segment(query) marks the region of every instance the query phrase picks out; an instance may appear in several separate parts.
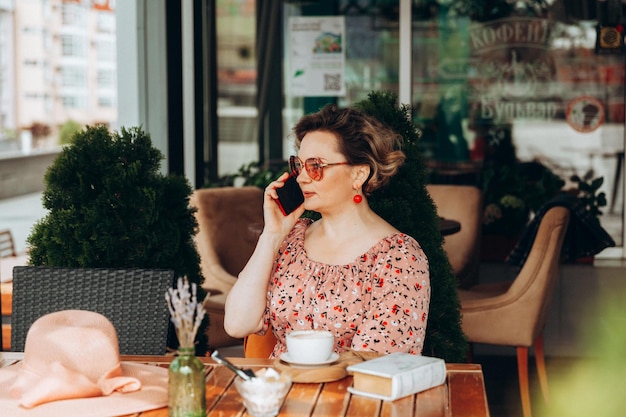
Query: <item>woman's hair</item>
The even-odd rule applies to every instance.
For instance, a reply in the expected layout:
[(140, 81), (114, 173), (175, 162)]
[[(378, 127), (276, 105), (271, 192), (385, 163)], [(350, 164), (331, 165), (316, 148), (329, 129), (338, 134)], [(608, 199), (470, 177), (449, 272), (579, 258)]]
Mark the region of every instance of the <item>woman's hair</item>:
[(386, 184), (404, 162), (405, 154), (400, 150), (402, 137), (377, 119), (363, 112), (353, 108), (339, 108), (333, 104), (329, 104), (316, 113), (305, 115), (297, 122), (293, 129), (295, 136), (295, 147), (299, 149), (303, 138), (307, 133), (315, 131), (324, 131), (335, 135), (340, 151), (351, 165), (368, 165), (370, 169), (370, 175), (363, 185), (363, 192), (367, 195)]

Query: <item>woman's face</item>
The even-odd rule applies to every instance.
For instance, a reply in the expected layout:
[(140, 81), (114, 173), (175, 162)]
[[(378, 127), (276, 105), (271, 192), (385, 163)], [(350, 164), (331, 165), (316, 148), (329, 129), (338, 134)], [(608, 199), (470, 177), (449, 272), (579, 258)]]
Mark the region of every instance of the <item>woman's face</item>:
[[(352, 203), (352, 198), (355, 192), (352, 187), (353, 181), (350, 174), (352, 167), (348, 165), (333, 165), (322, 168), (322, 178), (318, 181), (312, 180), (304, 167), (297, 179), (303, 192), (305, 199), (304, 205), (307, 210), (313, 210), (322, 213), (348, 203)], [(309, 158), (319, 158), (322, 163), (337, 163), (346, 161), (345, 156), (338, 151), (338, 142), (334, 134), (324, 131), (313, 131), (306, 134), (302, 139), (298, 156), (303, 164)]]

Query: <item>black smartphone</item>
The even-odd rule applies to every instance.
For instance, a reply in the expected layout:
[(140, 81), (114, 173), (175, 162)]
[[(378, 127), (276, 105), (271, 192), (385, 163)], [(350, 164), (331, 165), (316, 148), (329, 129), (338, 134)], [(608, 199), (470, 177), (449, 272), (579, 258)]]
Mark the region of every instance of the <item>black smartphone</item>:
[(275, 188), (279, 198), (276, 201), (284, 216), (287, 216), (297, 208), (304, 202), (304, 196), (298, 183), (295, 176), (289, 176), (281, 188)]

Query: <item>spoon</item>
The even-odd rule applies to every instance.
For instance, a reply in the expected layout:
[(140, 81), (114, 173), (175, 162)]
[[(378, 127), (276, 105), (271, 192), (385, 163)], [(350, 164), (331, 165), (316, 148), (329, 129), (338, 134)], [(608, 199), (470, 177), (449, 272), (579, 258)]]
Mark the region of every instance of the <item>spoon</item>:
[(210, 356), (219, 363), (224, 365), (239, 376), (241, 378), (247, 381), (255, 377), (254, 372), (250, 369), (242, 369), (237, 367), (225, 358), (216, 350)]

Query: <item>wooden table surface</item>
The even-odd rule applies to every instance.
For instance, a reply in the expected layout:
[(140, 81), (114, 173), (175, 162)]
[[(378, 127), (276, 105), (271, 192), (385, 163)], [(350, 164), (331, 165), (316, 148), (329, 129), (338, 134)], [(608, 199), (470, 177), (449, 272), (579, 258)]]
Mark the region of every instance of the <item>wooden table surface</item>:
[[(468, 417), (489, 416), (483, 376), (480, 365), (472, 364), (447, 364), (447, 378), (445, 384), (420, 393), (391, 402), (371, 399), (350, 394), (346, 389), (352, 384), (352, 377), (347, 377), (338, 381), (326, 383), (294, 383), (291, 388), (280, 411), (279, 416), (349, 416), (362, 417), (371, 416)], [(207, 416), (247, 416), (240, 396), (233, 385), (235, 375), (225, 367), (217, 364), (210, 358), (201, 358), (207, 367)], [(122, 360), (154, 364), (158, 366), (167, 367), (172, 358), (167, 356), (123, 356)], [(230, 358), (237, 365), (258, 369), (272, 365), (274, 360), (258, 359)], [(0, 366), (7, 366), (21, 359), (22, 353), (0, 352)], [(168, 417), (167, 407), (123, 417)]]
[(12, 274), (14, 266), (19, 266), (26, 265), (28, 261), (28, 255), (19, 255), (17, 256), (13, 256), (0, 258), (0, 311), (2, 318), (1, 335), (2, 344), (1, 346), (3, 350), (8, 350), (10, 347), (10, 334), (11, 328), (9, 322), (12, 311)]

